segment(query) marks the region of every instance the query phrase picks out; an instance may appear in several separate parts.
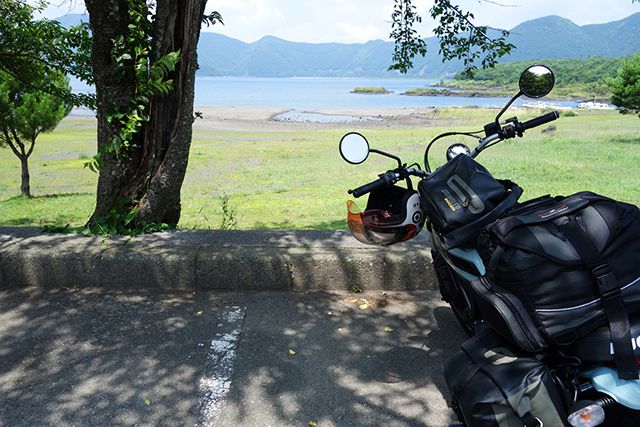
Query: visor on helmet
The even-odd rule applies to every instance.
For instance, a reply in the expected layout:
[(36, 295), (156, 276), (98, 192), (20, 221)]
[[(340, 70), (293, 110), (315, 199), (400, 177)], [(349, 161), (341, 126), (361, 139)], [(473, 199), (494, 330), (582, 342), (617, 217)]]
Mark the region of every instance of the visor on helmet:
[[(369, 209), (362, 213), (356, 203), (351, 200), (347, 200), (348, 214), (348, 225), (351, 232), (356, 239), (365, 244), (384, 245), (389, 245), (408, 240), (417, 235), (423, 224), (423, 219), (421, 213), (417, 215), (413, 211), (407, 220), (403, 215), (382, 209)], [(418, 198), (417, 192), (414, 196)], [(417, 218), (417, 222), (413, 221)]]

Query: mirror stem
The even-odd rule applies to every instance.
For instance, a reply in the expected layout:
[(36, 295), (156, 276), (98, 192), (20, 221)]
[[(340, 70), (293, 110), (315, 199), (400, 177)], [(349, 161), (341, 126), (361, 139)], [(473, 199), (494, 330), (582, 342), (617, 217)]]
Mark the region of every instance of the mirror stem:
[(400, 168), (402, 167), (402, 163), (401, 159), (396, 156), (393, 155), (376, 149), (369, 149), (369, 152), (374, 153), (376, 153), (395, 160), (398, 162), (398, 167)]
[(504, 113), (513, 103), (516, 99), (520, 97), (523, 93), (522, 91), (518, 91), (518, 93), (513, 97), (511, 99), (502, 109), (496, 117), (495, 121), (499, 126), (499, 120), (500, 118)]

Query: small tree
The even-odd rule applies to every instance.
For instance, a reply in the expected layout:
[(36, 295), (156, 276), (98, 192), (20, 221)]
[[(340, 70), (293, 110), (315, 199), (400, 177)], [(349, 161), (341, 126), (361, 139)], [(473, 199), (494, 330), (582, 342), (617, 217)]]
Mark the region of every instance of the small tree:
[(621, 68), (618, 72), (617, 78), (611, 80), (609, 84), (612, 94), (611, 102), (620, 108), (621, 113), (625, 114), (630, 113), (637, 113), (640, 117), (640, 55), (638, 55), (626, 60)]
[[(28, 161), (35, 147), (37, 137), (43, 132), (51, 132), (70, 111), (70, 106), (58, 97), (44, 91), (25, 86), (5, 72), (0, 72), (0, 146), (9, 147), (19, 159), (22, 167), (21, 182), (21, 194), (26, 197), (31, 197)], [(59, 73), (53, 72), (44, 78), (48, 83), (54, 85), (61, 90), (69, 91), (69, 84), (68, 79)]]

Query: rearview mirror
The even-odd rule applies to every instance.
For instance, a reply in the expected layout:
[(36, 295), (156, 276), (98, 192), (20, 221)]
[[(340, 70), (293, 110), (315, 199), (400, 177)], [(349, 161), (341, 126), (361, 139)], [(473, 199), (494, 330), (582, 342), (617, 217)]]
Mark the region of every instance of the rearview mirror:
[(350, 132), (343, 136), (340, 141), (339, 147), (340, 153), (344, 160), (352, 164), (359, 164), (364, 162), (368, 157), (370, 151), (367, 139), (362, 135), (356, 132)]
[(521, 74), (519, 82), (520, 91), (526, 96), (530, 98), (540, 98), (545, 96), (553, 89), (555, 82), (555, 78), (553, 72), (547, 67), (543, 65), (534, 65), (529, 67)]

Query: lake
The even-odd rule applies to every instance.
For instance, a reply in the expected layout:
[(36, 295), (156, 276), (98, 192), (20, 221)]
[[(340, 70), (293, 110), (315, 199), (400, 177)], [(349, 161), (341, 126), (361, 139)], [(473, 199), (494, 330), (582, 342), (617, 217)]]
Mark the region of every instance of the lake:
[[(211, 77), (205, 76), (196, 78), (196, 90), (195, 103), (196, 107), (212, 107), (221, 106), (278, 108), (300, 110), (365, 109), (378, 108), (399, 108), (465, 106), (502, 107), (509, 99), (507, 98), (416, 96), (399, 95), (409, 89), (425, 87), (439, 83), (434, 79), (418, 79), (324, 78), (267, 78), (245, 77)], [(356, 94), (350, 93), (355, 87), (383, 87), (393, 93), (381, 95)], [(87, 91), (91, 89), (81, 82), (71, 79), (72, 88), (76, 91)], [(575, 103), (555, 101), (556, 105), (575, 106)], [(519, 105), (524, 102), (521, 98), (515, 105)]]

